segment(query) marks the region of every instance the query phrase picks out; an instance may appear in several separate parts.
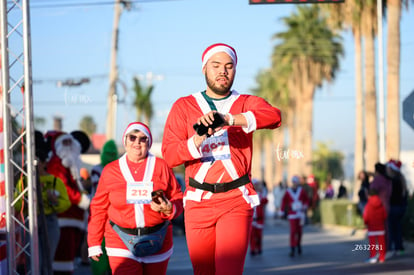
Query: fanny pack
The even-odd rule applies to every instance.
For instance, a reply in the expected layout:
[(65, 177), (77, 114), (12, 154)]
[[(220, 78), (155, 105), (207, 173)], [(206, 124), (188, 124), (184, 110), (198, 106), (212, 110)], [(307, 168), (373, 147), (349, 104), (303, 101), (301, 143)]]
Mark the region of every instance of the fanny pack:
[(169, 221), (166, 221), (161, 224), (157, 225), (153, 227), (149, 227), (130, 229), (121, 227), (111, 221), (109, 221), (114, 230), (119, 236), (123, 242), (133, 255), (137, 257), (142, 257), (152, 255), (158, 252), (162, 248), (163, 244), (169, 224)]

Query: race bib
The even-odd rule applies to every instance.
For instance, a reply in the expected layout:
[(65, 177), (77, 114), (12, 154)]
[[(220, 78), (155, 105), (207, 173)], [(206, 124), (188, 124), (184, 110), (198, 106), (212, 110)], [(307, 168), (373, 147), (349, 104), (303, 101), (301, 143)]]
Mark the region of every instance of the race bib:
[(152, 201), (151, 193), (153, 190), (153, 182), (151, 181), (141, 181), (139, 182), (127, 182), (127, 188), (126, 199), (128, 204), (148, 204)]
[(208, 162), (218, 160), (230, 159), (231, 158), (228, 138), (228, 134), (227, 130), (221, 130), (214, 135), (208, 138), (202, 143), (201, 147), (201, 152), (202, 156), (201, 158), (201, 162)]
[(298, 211), (302, 209), (302, 203), (299, 201), (295, 201), (297, 202), (293, 202), (292, 205), (292, 210), (294, 211)]

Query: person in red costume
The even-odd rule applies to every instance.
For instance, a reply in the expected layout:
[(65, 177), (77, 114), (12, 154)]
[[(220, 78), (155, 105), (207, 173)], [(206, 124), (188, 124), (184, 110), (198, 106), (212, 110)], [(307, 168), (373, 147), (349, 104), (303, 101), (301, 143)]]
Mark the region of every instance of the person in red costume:
[(250, 243), (250, 254), (253, 256), (257, 254), (262, 254), (262, 249), (263, 231), (265, 220), (266, 211), (266, 207), (268, 200), (264, 189), (263, 182), (256, 179), (252, 179), (255, 189), (259, 196), (260, 204), (254, 207), (254, 212), (253, 216), (252, 229)]
[(45, 135), (52, 148), (52, 155), (48, 163), (47, 172), (61, 179), (65, 185), (71, 205), (66, 211), (58, 214), (58, 219), (61, 232), (58, 246), (55, 255), (53, 266), (54, 274), (72, 274), (75, 266), (74, 261), (82, 241), (83, 232), (85, 231), (85, 214), (89, 206), (90, 200), (80, 180), (80, 171), (81, 165), (80, 154), (88, 150), (90, 143), (88, 137), (82, 131), (75, 131), (70, 134), (58, 131), (49, 131)]
[(302, 253), (302, 248), (301, 244), (303, 231), (302, 232), (302, 228), (305, 222), (306, 216), (306, 211), (309, 205), (309, 198), (306, 192), (300, 185), (300, 177), (296, 176), (292, 176), (292, 187), (288, 188), (282, 200), (281, 210), (280, 215), (287, 213), (287, 219), (289, 220), (290, 230), (290, 246), (291, 250), (289, 254), (290, 257), (294, 257), (295, 253), (296, 248), (299, 255)]
[[(105, 165), (98, 183), (96, 192), (90, 206), (90, 217), (88, 225), (88, 247), (89, 257), (98, 262), (103, 252), (101, 246), (102, 241), (105, 236), (105, 248), (108, 256), (112, 274), (117, 275), (137, 274), (156, 275), (166, 274), (168, 262), (173, 252), (173, 240), (171, 220), (178, 216), (183, 210), (181, 188), (172, 171), (163, 159), (156, 157), (148, 151), (152, 144), (152, 136), (150, 130), (144, 123), (134, 122), (129, 124), (124, 132), (122, 140), (127, 152), (120, 158)], [(154, 236), (163, 232), (167, 232), (162, 236), (159, 248), (145, 247), (141, 249), (142, 245), (134, 245), (136, 241)], [(160, 195), (160, 199), (153, 198), (151, 193), (157, 191)]]
[[(162, 147), (162, 155), (171, 168), (184, 164), (186, 187), (184, 198), (186, 238), (194, 274), (242, 274), (250, 237), (253, 212), (253, 207), (259, 205), (260, 200), (250, 180), (252, 156), (252, 140), (254, 131), (261, 129), (274, 129), (281, 126), (281, 117), (280, 110), (258, 96), (240, 94), (231, 88), (236, 74), (237, 56), (234, 47), (221, 43), (208, 46), (202, 55), (202, 69), (207, 85), (206, 90), (179, 99), (173, 104), (165, 124)], [(208, 132), (197, 131), (193, 128), (199, 129), (206, 126)]]
[[(381, 262), (381, 263), (385, 261), (386, 249), (386, 237), (385, 239), (386, 230), (385, 226), (387, 219), (387, 213), (385, 208), (380, 198), (376, 189), (370, 188), (369, 191), (369, 197), (363, 213), (363, 218), (364, 222), (367, 227), (368, 233), (370, 257), (366, 262), (372, 263)], [(379, 257), (377, 259), (377, 253), (379, 253)]]

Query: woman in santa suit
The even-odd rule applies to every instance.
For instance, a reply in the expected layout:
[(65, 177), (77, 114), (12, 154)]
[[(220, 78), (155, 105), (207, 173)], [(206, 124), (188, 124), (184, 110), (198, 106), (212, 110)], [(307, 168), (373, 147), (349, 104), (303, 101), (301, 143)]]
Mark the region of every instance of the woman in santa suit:
[[(145, 124), (139, 122), (135, 122), (128, 125), (123, 135), (123, 140), (126, 152), (121, 158), (106, 165), (100, 178), (97, 190), (90, 207), (90, 219), (88, 225), (88, 247), (89, 257), (98, 262), (102, 254), (101, 243), (104, 236), (106, 243), (106, 249), (113, 274), (166, 274), (168, 262), (173, 250), (172, 226), (170, 221), (183, 211), (181, 188), (172, 171), (163, 160), (153, 155), (149, 152), (152, 142), (151, 132)], [(129, 249), (125, 243), (125, 236), (135, 239), (159, 233), (165, 229), (166, 231), (165, 238), (159, 251), (146, 253), (138, 253), (133, 249)], [(159, 200), (153, 200), (151, 195), (152, 191), (160, 191), (164, 193)]]

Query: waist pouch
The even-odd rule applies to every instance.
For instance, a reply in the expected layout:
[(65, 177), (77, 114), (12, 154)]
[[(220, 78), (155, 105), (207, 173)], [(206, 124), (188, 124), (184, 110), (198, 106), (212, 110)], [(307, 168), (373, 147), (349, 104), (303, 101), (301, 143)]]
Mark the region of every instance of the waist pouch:
[[(158, 252), (162, 248), (163, 244), (169, 224), (169, 221), (165, 221), (164, 223), (148, 228), (146, 227), (141, 229), (146, 229), (143, 235), (138, 229), (130, 229), (121, 227), (110, 221), (110, 223), (114, 230), (119, 236), (123, 242), (133, 255), (137, 257), (142, 257), (152, 255)], [(132, 233), (139, 233), (137, 234), (130, 234)], [(154, 230), (150, 230), (154, 228)]]

